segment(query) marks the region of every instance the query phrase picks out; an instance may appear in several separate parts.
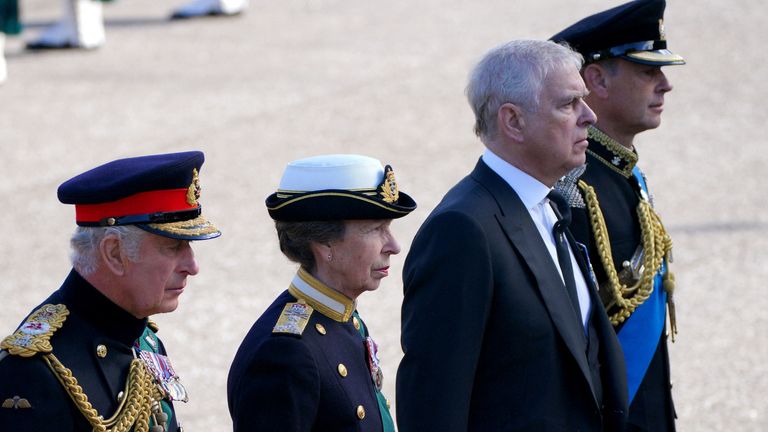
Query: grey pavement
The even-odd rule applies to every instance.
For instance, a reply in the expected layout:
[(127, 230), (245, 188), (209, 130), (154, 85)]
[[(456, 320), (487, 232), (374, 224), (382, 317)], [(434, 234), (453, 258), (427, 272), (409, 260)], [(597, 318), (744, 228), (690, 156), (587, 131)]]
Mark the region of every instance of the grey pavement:
[[(71, 176), (108, 160), (141, 154), (200, 149), (208, 156), (201, 174), (205, 212), (225, 233), (220, 239), (195, 245), (202, 272), (191, 280), (176, 313), (157, 316), (161, 335), (192, 398), (188, 404), (179, 404), (178, 413), (187, 431), (231, 431), (225, 388), (228, 367), (244, 334), (275, 296), (287, 287), (296, 267), (280, 255), (263, 199), (275, 189), (285, 164), (292, 159), (323, 153), (352, 152), (371, 155), (393, 165), (401, 187), (419, 201), (419, 210), (392, 225), (404, 248), (379, 290), (360, 297), (359, 309), (381, 347), (386, 395), (395, 402), (394, 378), (400, 358), (399, 331), (402, 262), (414, 233), (445, 191), (472, 168), (483, 147), (472, 134), (472, 114), (462, 95), (468, 71), (486, 50), (513, 38), (546, 38), (579, 18), (620, 2), (547, 0), (497, 1), (420, 0), (360, 1), (324, 0), (252, 1), (249, 12), (236, 18), (169, 22), (164, 19), (178, 3), (143, 0), (122, 0), (106, 5), (107, 46), (95, 51), (27, 53), (20, 43), (58, 15), (57, 1), (22, 0), (24, 19), (30, 25), (22, 38), (9, 38), (6, 49), (10, 78), (0, 91), (0, 332), (10, 333), (29, 310), (56, 288), (68, 272), (68, 237), (74, 227), (74, 210), (56, 201), (56, 186)], [(647, 174), (659, 209), (675, 242), (679, 335), (671, 350), (675, 397), (680, 431), (768, 431), (768, 299), (764, 285), (768, 277), (768, 218), (765, 195), (768, 56), (764, 55), (768, 9), (760, 0), (682, 2), (670, 0), (665, 24), (671, 49), (687, 57), (688, 66), (665, 68), (676, 89), (668, 97), (662, 127), (639, 136), (640, 164)]]

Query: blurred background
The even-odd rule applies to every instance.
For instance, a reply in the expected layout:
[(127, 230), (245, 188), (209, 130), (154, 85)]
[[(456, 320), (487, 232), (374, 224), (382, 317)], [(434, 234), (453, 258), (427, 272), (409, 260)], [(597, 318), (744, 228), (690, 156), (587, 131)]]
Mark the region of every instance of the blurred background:
[[(395, 373), (402, 354), (399, 343), (402, 263), (417, 229), (445, 192), (473, 167), (483, 148), (472, 132), (473, 118), (463, 93), (469, 70), (489, 48), (515, 38), (547, 38), (582, 17), (621, 3), (617, 1), (523, 0), (519, 1), (391, 0), (384, 2), (329, 0), (251, 1), (250, 10), (236, 17), (167, 22), (174, 1), (120, 0), (105, 5), (107, 44), (95, 51), (27, 52), (22, 43), (60, 15), (60, 4), (48, 0), (21, 0), (24, 34), (6, 39), (9, 79), (0, 89), (0, 333), (10, 334), (27, 313), (61, 284), (69, 270), (68, 239), (74, 228), (74, 208), (57, 202), (56, 189), (60, 183), (87, 169), (116, 158), (193, 149), (204, 150), (207, 159), (201, 173), (204, 212), (225, 234), (218, 240), (194, 244), (202, 272), (190, 281), (177, 312), (155, 317), (175, 367), (190, 392), (191, 401), (176, 408), (188, 431), (231, 431), (226, 401), (226, 378), (235, 350), (255, 319), (290, 282), (296, 267), (281, 255), (263, 199), (275, 189), (287, 161), (316, 154), (344, 152), (367, 154), (393, 166), (401, 188), (416, 198), (419, 210), (392, 225), (404, 249), (378, 291), (361, 296), (358, 308), (379, 345), (385, 376), (385, 395), (394, 400)], [(636, 142), (657, 206), (674, 240), (679, 334), (671, 349), (674, 392), (680, 431), (768, 431), (768, 296), (763, 286), (768, 277), (768, 217), (765, 196), (768, 55), (764, 54), (768, 10), (762, 1), (668, 0), (665, 26), (670, 49), (686, 58), (687, 66), (664, 68), (675, 88), (668, 98), (661, 128), (641, 134)]]

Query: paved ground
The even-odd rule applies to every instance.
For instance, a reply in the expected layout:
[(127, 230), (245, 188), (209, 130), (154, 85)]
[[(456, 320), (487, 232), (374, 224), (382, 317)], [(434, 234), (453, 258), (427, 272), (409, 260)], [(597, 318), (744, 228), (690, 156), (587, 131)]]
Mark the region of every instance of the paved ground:
[[(386, 395), (394, 397), (394, 376), (401, 354), (398, 341), (402, 259), (419, 224), (447, 189), (471, 168), (482, 149), (471, 133), (472, 116), (462, 94), (469, 68), (489, 48), (512, 38), (546, 38), (579, 17), (619, 2), (550, 0), (530, 1), (391, 0), (386, 2), (326, 0), (254, 1), (246, 16), (171, 23), (164, 19), (176, 3), (133, 0), (106, 5), (108, 45), (95, 52), (26, 53), (19, 38), (8, 40), (9, 82), (0, 88), (0, 226), (4, 232), (0, 246), (0, 332), (10, 332), (28, 310), (58, 286), (68, 272), (67, 241), (73, 226), (73, 210), (56, 202), (56, 186), (71, 176), (110, 159), (148, 153), (203, 149), (208, 159), (202, 173), (205, 212), (225, 231), (222, 239), (195, 245), (203, 272), (193, 279), (177, 313), (158, 317), (162, 336), (193, 399), (178, 409), (185, 426), (191, 431), (224, 431), (231, 428), (226, 406), (225, 379), (234, 352), (252, 322), (289, 281), (295, 268), (280, 255), (262, 200), (275, 188), (286, 161), (329, 151), (370, 154), (394, 166), (403, 189), (415, 196), (421, 208), (393, 226), (405, 249), (379, 291), (361, 297), (359, 308), (383, 349)], [(680, 431), (768, 431), (768, 312), (764, 284), (768, 277), (768, 214), (764, 213), (765, 138), (768, 62), (764, 49), (768, 11), (761, 0), (730, 2), (702, 0), (695, 2), (670, 1), (666, 30), (672, 49), (686, 56), (688, 66), (667, 69), (676, 90), (669, 96), (663, 127), (640, 136), (641, 164), (651, 180), (658, 206), (675, 241), (680, 335), (671, 350)], [(58, 14), (56, 1), (22, 0), (28, 38)]]

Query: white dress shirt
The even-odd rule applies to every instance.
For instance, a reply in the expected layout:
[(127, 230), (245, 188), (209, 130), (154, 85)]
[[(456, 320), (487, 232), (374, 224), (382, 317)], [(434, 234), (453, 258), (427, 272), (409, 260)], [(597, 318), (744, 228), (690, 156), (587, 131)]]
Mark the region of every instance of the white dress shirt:
[[(533, 177), (502, 159), (487, 149), (482, 156), (482, 160), (492, 170), (504, 179), (517, 194), (528, 211), (563, 281), (562, 271), (560, 267), (554, 238), (552, 230), (557, 218), (547, 197), (551, 189)], [(581, 269), (573, 253), (573, 248), (569, 246), (569, 249), (580, 309), (582, 322), (586, 330), (591, 305), (589, 292)], [(563, 291), (564, 296), (568, 293)]]

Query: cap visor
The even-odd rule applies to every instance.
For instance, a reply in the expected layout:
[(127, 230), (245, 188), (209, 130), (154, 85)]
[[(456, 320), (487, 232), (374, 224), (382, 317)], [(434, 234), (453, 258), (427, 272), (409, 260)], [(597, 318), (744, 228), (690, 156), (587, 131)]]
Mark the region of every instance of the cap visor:
[(220, 236), (221, 232), (201, 215), (193, 219), (175, 222), (158, 224), (137, 224), (138, 227), (148, 232), (165, 237), (183, 240), (205, 240), (215, 238)]
[(647, 51), (637, 51), (625, 54), (622, 58), (626, 60), (638, 63), (652, 65), (684, 65), (685, 61), (682, 56), (675, 54), (668, 50), (664, 49), (663, 50)]

